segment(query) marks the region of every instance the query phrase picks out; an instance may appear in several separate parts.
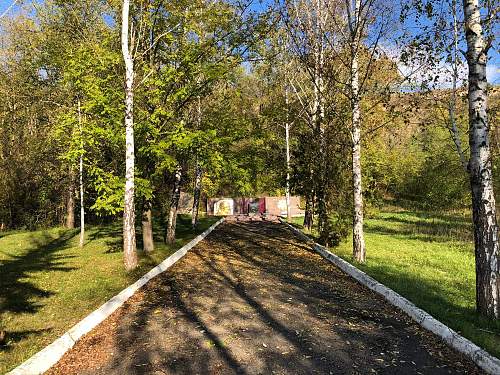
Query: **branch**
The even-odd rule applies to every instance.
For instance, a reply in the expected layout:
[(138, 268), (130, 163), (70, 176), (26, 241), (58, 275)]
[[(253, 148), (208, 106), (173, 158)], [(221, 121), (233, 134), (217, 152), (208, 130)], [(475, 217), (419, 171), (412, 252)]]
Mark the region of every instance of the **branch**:
[(0, 15), (0, 19), (2, 19), (13, 7), (18, 1), (19, 0), (14, 0), (6, 10)]

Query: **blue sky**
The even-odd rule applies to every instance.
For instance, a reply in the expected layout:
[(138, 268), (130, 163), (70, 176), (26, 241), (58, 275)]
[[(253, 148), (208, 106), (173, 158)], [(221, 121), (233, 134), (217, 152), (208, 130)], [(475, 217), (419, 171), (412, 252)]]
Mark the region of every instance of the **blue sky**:
[[(488, 81), (497, 85), (500, 85), (500, 52), (498, 48), (498, 40), (496, 44), (496, 49), (492, 49), (490, 52), (490, 58), (487, 69)], [(265, 8), (268, 4), (272, 4), (274, 0), (254, 0), (252, 8), (255, 10), (259, 10)], [(10, 5), (14, 3), (14, 0), (0, 0), (0, 14), (2, 14)], [(9, 13), (13, 13), (18, 9), (18, 5), (15, 5)], [(18, 3), (26, 2), (31, 0), (19, 0)], [(42, 0), (35, 0), (38, 1), (44, 1)]]
[[(4, 13), (10, 5), (14, 3), (14, 0), (0, 0), (0, 15)], [(15, 7), (12, 9), (15, 10)]]

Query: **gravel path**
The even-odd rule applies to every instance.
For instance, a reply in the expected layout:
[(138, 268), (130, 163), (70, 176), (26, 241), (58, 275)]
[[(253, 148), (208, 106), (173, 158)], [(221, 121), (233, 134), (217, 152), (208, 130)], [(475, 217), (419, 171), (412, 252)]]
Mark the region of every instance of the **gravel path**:
[(103, 323), (77, 343), (49, 373), (58, 374), (264, 374), (477, 374), (483, 373), (469, 361), (449, 348), (375, 294), (360, 285), (313, 252), (282, 224), (263, 222), (235, 223), (222, 224), (171, 269), (153, 280)]

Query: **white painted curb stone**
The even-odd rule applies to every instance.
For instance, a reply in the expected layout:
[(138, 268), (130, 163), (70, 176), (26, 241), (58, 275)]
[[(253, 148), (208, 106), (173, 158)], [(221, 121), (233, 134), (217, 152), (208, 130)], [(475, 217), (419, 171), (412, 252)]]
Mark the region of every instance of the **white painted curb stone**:
[(422, 327), (438, 336), (446, 342), (451, 347), (467, 356), (479, 366), (483, 370), (492, 375), (500, 375), (500, 360), (473, 343), (439, 321), (423, 310), (414, 305), (414, 304), (391, 289), (380, 283), (338, 256), (333, 254), (324, 247), (316, 243), (301, 231), (280, 218), (280, 221), (287, 226), (300, 237), (307, 242), (313, 243), (313, 249), (326, 259), (363, 285), (384, 297), (388, 302), (397, 307), (408, 315)]
[(192, 248), (206, 237), (219, 225), (225, 220), (222, 218), (201, 234), (196, 237), (147, 273), (137, 281), (106, 302), (100, 307), (74, 326), (59, 338), (23, 363), (5, 375), (39, 375), (44, 373), (60, 360), (65, 353), (71, 349), (80, 338), (98, 325), (108, 317), (121, 306), (139, 289), (156, 276), (165, 271), (173, 265), (185, 255)]

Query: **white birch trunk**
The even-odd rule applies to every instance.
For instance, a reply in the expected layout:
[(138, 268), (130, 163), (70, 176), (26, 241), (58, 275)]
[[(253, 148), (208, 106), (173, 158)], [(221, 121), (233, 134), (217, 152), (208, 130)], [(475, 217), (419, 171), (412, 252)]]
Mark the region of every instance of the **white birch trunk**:
[(483, 34), (479, 4), (478, 0), (463, 0), (465, 27), (467, 50), (466, 54), (469, 71), (468, 75), (469, 137), (470, 153), (469, 168), (472, 197), (472, 204), (474, 231), (476, 266), (476, 306), (479, 313), (494, 319), (500, 319), (500, 268), (497, 219), (492, 177), (492, 168), (489, 139), (489, 127), (487, 115), (487, 81), (486, 76), (487, 50)]
[[(193, 193), (192, 219), (192, 228), (195, 229), (197, 225), (198, 220), (199, 204), (201, 192), (201, 186), (203, 173), (203, 169), (198, 161), (198, 156), (196, 159), (195, 177), (195, 181)], [(201, 129), (202, 117), (201, 98), (199, 95), (197, 98), (197, 127), (199, 131)]]
[(134, 73), (133, 60), (130, 52), (129, 43), (129, 16), (130, 0), (124, 0), (122, 12), (121, 47), (126, 69), (125, 86), (125, 119), (126, 141), (126, 156), (125, 185), (124, 202), (123, 225), (124, 251), (124, 263), (127, 270), (134, 269), (137, 265), (135, 226), (135, 209), (134, 196), (135, 192), (134, 173), (134, 165), (135, 161), (134, 150), (133, 106), (133, 89)]
[(176, 224), (178, 204), (179, 203), (181, 186), (182, 172), (182, 167), (178, 166), (175, 173), (175, 177), (173, 190), (172, 195), (167, 223), (167, 228), (165, 238), (166, 243), (171, 244), (175, 243), (176, 233)]
[(363, 207), (362, 184), (361, 161), (361, 118), (360, 107), (359, 84), (358, 52), (360, 45), (361, 30), (358, 29), (359, 21), (360, 0), (355, 0), (352, 26), (353, 24), (352, 36), (353, 42), (351, 48), (352, 53), (351, 68), (351, 83), (352, 121), (352, 158), (353, 180), (353, 201), (354, 205), (353, 220), (353, 256), (359, 262), (365, 262), (366, 256), (363, 228)]
[(81, 147), (79, 161), (79, 177), (80, 199), (80, 231), (79, 246), (81, 249), (84, 245), (85, 231), (85, 221), (84, 198), (83, 175), (83, 151), (84, 147), (83, 140), (82, 115), (81, 114), (81, 103), (79, 98), (78, 101), (78, 117), (80, 137), (80, 145)]
[(291, 209), (290, 188), (290, 135), (289, 112), (289, 106), (288, 89), (289, 88), (285, 87), (285, 94), (286, 116), (285, 128), (286, 148), (286, 195), (287, 215), (287, 219), (290, 223), (292, 219)]
[(318, 231), (322, 234), (327, 219), (324, 184), (324, 178), (326, 165), (324, 125), (325, 110), (324, 109), (324, 80), (323, 76), (324, 72), (324, 54), (323, 35), (324, 31), (323, 26), (323, 6), (321, 1), (317, 0), (315, 5), (316, 9), (316, 18), (314, 34), (315, 42), (314, 59), (315, 57), (314, 68), (314, 106), (313, 121), (318, 139), (318, 155), (316, 155), (318, 164), (316, 168), (315, 189), (318, 207)]

